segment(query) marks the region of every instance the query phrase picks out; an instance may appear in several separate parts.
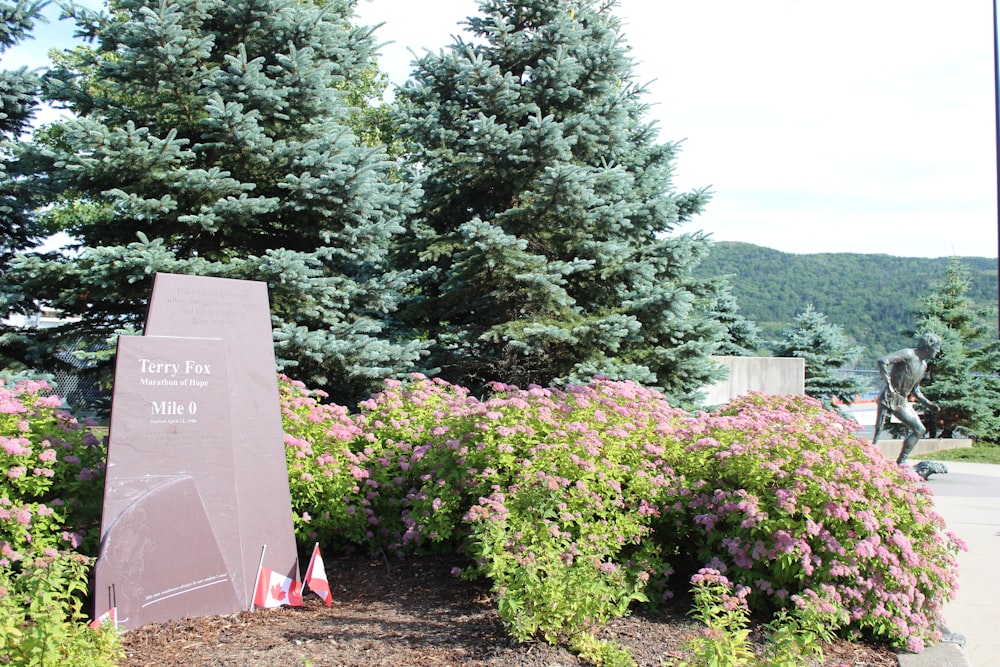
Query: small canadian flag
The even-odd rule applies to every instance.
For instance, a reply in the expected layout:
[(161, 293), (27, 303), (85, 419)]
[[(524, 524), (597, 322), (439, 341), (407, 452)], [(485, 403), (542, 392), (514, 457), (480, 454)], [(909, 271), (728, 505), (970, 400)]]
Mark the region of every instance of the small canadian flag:
[(117, 614), (116, 607), (113, 607), (97, 618), (91, 621), (89, 625), (92, 628), (97, 628), (106, 623), (109, 623), (116, 626), (117, 624)]
[(305, 585), (322, 599), (328, 607), (332, 607), (332, 595), (318, 543), (316, 543), (305, 576)]
[(259, 572), (253, 600), (255, 606), (263, 608), (272, 608), (284, 605), (293, 606), (302, 606), (301, 584), (296, 580), (275, 572), (261, 565)]

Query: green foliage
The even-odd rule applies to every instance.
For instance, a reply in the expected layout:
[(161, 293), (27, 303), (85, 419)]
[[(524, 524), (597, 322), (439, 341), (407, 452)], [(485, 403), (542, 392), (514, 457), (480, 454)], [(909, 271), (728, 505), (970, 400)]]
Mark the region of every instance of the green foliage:
[(365, 145), (373, 147), (385, 146), (390, 155), (398, 155), (403, 151), (400, 143), (395, 140), (395, 127), (392, 117), (392, 105), (383, 101), (384, 94), (389, 84), (387, 75), (378, 69), (378, 61), (373, 58), (367, 67), (354, 74), (351, 78), (341, 81), (336, 87), (344, 93), (346, 102), (351, 111), (346, 124)]
[[(0, 266), (6, 266), (14, 252), (30, 247), (39, 240), (40, 231), (31, 212), (37, 201), (33, 184), (22, 178), (17, 163), (12, 159), (13, 141), (28, 129), (37, 105), (39, 78), (37, 73), (22, 67), (17, 70), (0, 70)], [(28, 38), (36, 21), (44, 20), (40, 13), (48, 1), (24, 0), (0, 3), (0, 53)]]
[[(957, 541), (946, 533), (920, 478), (883, 460), (867, 441), (855, 437), (852, 425), (813, 399), (752, 396), (735, 401), (717, 414), (692, 414), (670, 407), (661, 393), (627, 383), (602, 380), (563, 389), (493, 385), (490, 397), (477, 400), (464, 388), (417, 375), (403, 384), (393, 380), (354, 415), (339, 407), (324, 408), (315, 394), (284, 380), (283, 399), (296, 529), (300, 540), (397, 554), (432, 553), (459, 560), (455, 570), (492, 580), (502, 620), (513, 637), (565, 643), (598, 663), (625, 660), (617, 648), (597, 641), (596, 628), (640, 603), (654, 604), (667, 596), (674, 571), (686, 575), (706, 567), (724, 571), (756, 613), (790, 610), (778, 627), (791, 624), (805, 642), (821, 623), (804, 611), (814, 603), (846, 630), (916, 650), (936, 635), (942, 606), (954, 593)], [(788, 655), (787, 635), (774, 638), (780, 655)]]
[[(852, 253), (791, 254), (747, 243), (717, 242), (712, 244), (710, 254), (694, 269), (698, 277), (728, 276), (743, 314), (759, 326), (765, 337), (774, 339), (808, 303), (842, 325), (849, 340), (865, 347), (860, 363), (873, 369), (876, 359), (908, 345), (917, 323), (914, 313), (935, 282), (945, 278), (950, 259), (946, 257), (931, 259)], [(997, 301), (997, 262), (995, 258), (960, 258), (970, 271), (969, 296), (977, 306), (995, 305)], [(996, 337), (996, 322), (992, 333)]]
[(141, 326), (153, 274), (159, 271), (267, 281), (269, 287), (276, 353), (282, 366), (347, 402), (367, 396), (382, 379), (411, 371), (418, 365), (424, 346), (393, 317), (412, 277), (387, 265), (387, 254), (416, 193), (394, 175), (396, 164), (381, 147), (366, 144), (378, 138), (377, 121), (365, 116), (365, 104), (377, 97), (383, 80), (372, 67), (374, 48), (370, 30), (351, 24), (353, 2), (334, 0), (322, 3), (276, 0), (245, 4), (213, 0), (173, 0), (163, 3), (113, 2), (107, 15), (74, 8), (77, 25), (91, 33), (96, 43), (63, 55), (45, 78), (45, 98), (65, 106), (77, 116), (40, 129), (18, 152), (19, 163), (33, 175), (33, 186), (45, 196), (40, 214), (50, 231), (65, 231), (80, 242), (79, 253), (21, 256), (4, 278), (5, 306), (32, 313), (38, 300), (82, 321), (71, 327), (30, 334), (36, 347), (23, 353), (47, 360), (58, 348), (101, 344), (123, 326)]
[(0, 385), (0, 528), (0, 644), (6, 648), (3, 664), (37, 667), (115, 665), (122, 656), (115, 630), (88, 628), (81, 607), (87, 593), (90, 559), (84, 553), (96, 553), (106, 451), (96, 437), (69, 415), (58, 410), (59, 398), (47, 394), (48, 388), (42, 381), (21, 380)]
[(942, 337), (941, 353), (928, 362), (930, 373), (922, 384), (922, 390), (929, 399), (939, 405), (940, 409), (933, 417), (927, 416), (933, 433), (949, 438), (957, 429), (971, 437), (985, 442), (1000, 443), (1000, 344), (992, 333), (996, 320), (996, 307), (977, 307), (969, 296), (970, 286), (967, 269), (961, 260), (954, 258), (949, 263), (945, 279), (935, 285), (933, 290), (922, 299), (921, 307), (915, 314), (919, 321), (914, 334), (930, 331)]
[(686, 649), (691, 657), (666, 663), (666, 667), (798, 667), (823, 663), (822, 642), (829, 642), (834, 638), (836, 629), (843, 625), (844, 613), (835, 606), (812, 599), (797, 598), (794, 611), (781, 610), (766, 627), (767, 640), (761, 657), (755, 654), (750, 642), (749, 609), (745, 599), (749, 589), (739, 586), (735, 590), (724, 575), (707, 567), (692, 577), (694, 606), (692, 614), (707, 625), (700, 636), (687, 642)]
[(756, 356), (766, 345), (756, 324), (740, 313), (740, 307), (730, 285), (722, 283), (719, 287), (715, 306), (709, 316), (723, 325), (725, 332), (722, 340), (716, 350), (716, 355), (733, 356)]
[(993, 444), (982, 444), (978, 443), (970, 447), (943, 450), (931, 453), (915, 455), (909, 457), (917, 460), (924, 459), (938, 461), (962, 461), (1000, 465), (1000, 446)]
[[(36, 106), (39, 82), (37, 73), (29, 71), (25, 66), (16, 71), (4, 70), (0, 71), (0, 135), (5, 137), (16, 136), (27, 130)], [(13, 3), (4, 2), (0, 7), (0, 53), (29, 38), (36, 22), (44, 19), (41, 15), (42, 9), (48, 4), (47, 0), (14, 0)]]
[(125, 657), (116, 629), (108, 624), (95, 629), (88, 627), (86, 615), (81, 610), (82, 600), (86, 597), (91, 560), (79, 554), (62, 552), (57, 555), (34, 559), (24, 563), (13, 575), (7, 567), (0, 567), (0, 645), (5, 647), (4, 664), (13, 667), (114, 667)]
[(828, 322), (825, 314), (816, 311), (810, 303), (796, 318), (794, 324), (782, 332), (781, 339), (771, 344), (775, 356), (803, 358), (805, 362), (805, 393), (820, 400), (826, 407), (831, 408), (834, 398), (848, 403), (865, 389), (867, 382), (864, 378), (840, 373), (841, 369), (853, 368), (862, 354), (862, 347), (849, 344), (841, 326)]
[(482, 0), (479, 15), (469, 19), (470, 41), (459, 39), (446, 50), (419, 59), (412, 81), (398, 92), (401, 139), (410, 151), (409, 159), (424, 194), (396, 261), (421, 271), (420, 297), (406, 313), (408, 320), (435, 339), (430, 365), (440, 368), (441, 377), (479, 392), (494, 379), (524, 386), (583, 382), (596, 375), (660, 386), (678, 400), (686, 399), (716, 376), (710, 360), (722, 326), (704, 315), (714, 306), (714, 282), (694, 279), (690, 272), (708, 249), (701, 233), (675, 234), (677, 228), (700, 211), (708, 196), (702, 191), (678, 195), (671, 184), (677, 145), (656, 143), (657, 131), (644, 117), (643, 89), (633, 81), (632, 65), (612, 3), (540, 0)]

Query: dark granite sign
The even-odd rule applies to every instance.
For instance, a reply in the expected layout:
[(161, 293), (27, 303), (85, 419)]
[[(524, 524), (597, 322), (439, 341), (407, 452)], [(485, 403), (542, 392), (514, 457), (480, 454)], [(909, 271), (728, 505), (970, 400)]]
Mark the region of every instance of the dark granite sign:
[[(120, 337), (115, 377), (101, 551), (95, 571), (95, 617), (116, 605), (118, 622), (125, 628), (186, 616), (234, 612), (251, 607), (258, 567), (299, 580), (266, 285), (255, 282), (165, 274), (156, 274), (144, 337)], [(266, 561), (260, 560), (266, 544)]]

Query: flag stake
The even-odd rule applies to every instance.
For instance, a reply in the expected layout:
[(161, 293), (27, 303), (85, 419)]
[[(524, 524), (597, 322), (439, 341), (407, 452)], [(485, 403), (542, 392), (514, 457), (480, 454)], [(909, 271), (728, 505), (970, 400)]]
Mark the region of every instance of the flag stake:
[(266, 543), (262, 547), (261, 554), (255, 578), (254, 579), (253, 590), (250, 601), (249, 609), (251, 612), (255, 611), (254, 599), (256, 595), (256, 589), (259, 584), (260, 574), (263, 566), (263, 562), (266, 550)]

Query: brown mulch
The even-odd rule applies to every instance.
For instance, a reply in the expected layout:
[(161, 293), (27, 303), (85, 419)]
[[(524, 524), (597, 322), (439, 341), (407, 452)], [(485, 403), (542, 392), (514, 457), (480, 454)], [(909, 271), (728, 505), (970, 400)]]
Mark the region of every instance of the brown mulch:
[[(126, 657), (121, 667), (366, 667), (370, 666), (413, 667), (466, 666), (475, 667), (571, 667), (585, 664), (569, 651), (540, 643), (514, 644), (507, 636), (495, 608), (487, 581), (471, 583), (450, 574), (451, 564), (438, 559), (417, 559), (391, 563), (346, 557), (326, 563), (334, 601), (330, 609), (307, 590), (304, 606), (180, 620), (137, 628), (123, 635)], [(628, 647), (641, 667), (659, 667), (669, 658), (681, 655), (681, 644), (698, 632), (699, 624), (679, 611), (667, 609), (654, 614), (637, 613), (614, 621), (598, 635)], [(887, 647), (840, 641), (824, 647), (825, 666), (898, 667), (898, 658)]]

